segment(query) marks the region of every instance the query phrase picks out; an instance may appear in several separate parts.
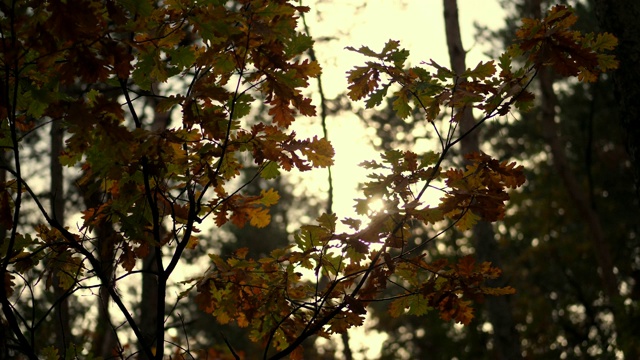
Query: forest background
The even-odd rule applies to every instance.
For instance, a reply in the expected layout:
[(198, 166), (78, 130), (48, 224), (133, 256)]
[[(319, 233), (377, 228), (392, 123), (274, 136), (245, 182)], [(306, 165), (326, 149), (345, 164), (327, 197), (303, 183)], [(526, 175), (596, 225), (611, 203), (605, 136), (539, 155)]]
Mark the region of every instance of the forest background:
[[(640, 269), (640, 256), (637, 235), (638, 197), (634, 189), (633, 162), (625, 143), (630, 132), (618, 118), (622, 117), (618, 90), (609, 75), (600, 75), (594, 83), (582, 83), (542, 72), (530, 86), (537, 99), (530, 112), (514, 111), (487, 122), (473, 135), (480, 149), (495, 158), (524, 164), (528, 183), (511, 193), (504, 220), (463, 231), (453, 229), (426, 245), (431, 256), (446, 258), (453, 262), (470, 254), (499, 266), (505, 274), (491, 286), (512, 286), (517, 292), (513, 295), (488, 298), (475, 306), (474, 319), (466, 326), (440, 320), (437, 311), (418, 317), (391, 317), (386, 305), (371, 304), (365, 331), (304, 342), (304, 359), (369, 358), (379, 359), (418, 358), (448, 359), (457, 358), (576, 358), (631, 358), (638, 353), (637, 328)], [(251, 257), (261, 257), (294, 240), (293, 232), (327, 211), (356, 218), (349, 200), (358, 196), (353, 184), (367, 179), (353, 170), (356, 163), (376, 158), (377, 151), (403, 150), (428, 151), (437, 147), (438, 138), (429, 133), (422, 114), (416, 111), (404, 119), (397, 117), (392, 98), (373, 110), (362, 110), (362, 104), (348, 101), (345, 83), (328, 79), (344, 79), (346, 70), (363, 61), (358, 55), (344, 50), (344, 46), (380, 48), (389, 38), (402, 40), (402, 46), (411, 50), (409, 66), (431, 58), (448, 67), (456, 55), (456, 39), (442, 23), (440, 28), (415, 26), (425, 19), (419, 14), (442, 17), (443, 8), (408, 2), (382, 5), (404, 7), (419, 19), (402, 21), (412, 25), (407, 32), (423, 34), (406, 43), (400, 27), (385, 26), (379, 39), (368, 31), (361, 39), (348, 33), (358, 34), (358, 16), (376, 5), (340, 3), (318, 2), (306, 16), (309, 34), (316, 39), (315, 52), (306, 56), (318, 59), (323, 68), (323, 95), (309, 86), (314, 103), (326, 106), (322, 125), (317, 117), (298, 119), (294, 128), (302, 139), (325, 132), (337, 152), (330, 183), (321, 170), (280, 176), (274, 183), (260, 179), (249, 184), (246, 192), (257, 194), (270, 187), (278, 191), (281, 200), (271, 208), (271, 222), (264, 228), (225, 226), (216, 235), (217, 241), (200, 250), (226, 256), (247, 245)], [(111, 346), (118, 344), (125, 353), (137, 345), (130, 332), (117, 342), (108, 333), (125, 319), (115, 315), (110, 324), (99, 323), (103, 317), (87, 299), (104, 290), (88, 287), (63, 308), (57, 283), (65, 278), (42, 272), (32, 278), (46, 283), (51, 292), (39, 292), (23, 287), (13, 306), (43, 320), (37, 324), (39, 333), (58, 334), (37, 350), (55, 359), (52, 344), (67, 349), (70, 344), (85, 344), (84, 349), (76, 348), (74, 354), (112, 356)], [(478, 61), (496, 57), (514, 40), (515, 31), (523, 17), (540, 18), (555, 2), (526, 0), (495, 2), (506, 10), (504, 26), (493, 13), (491, 19), (480, 16), (478, 29), (471, 31), (464, 15), (470, 8), (460, 1), (461, 25), (476, 36), (463, 38), (463, 49), (471, 49), (465, 66), (473, 68)], [(242, 357), (253, 358), (264, 351), (260, 345), (243, 341), (245, 330), (232, 324), (211, 333), (216, 318), (199, 315), (195, 301), (177, 304), (178, 323), (168, 324), (171, 342), (181, 337), (181, 327), (194, 331), (198, 347), (208, 349), (209, 356), (231, 357), (234, 348)], [(73, 228), (88, 214), (79, 214), (77, 209), (96, 201), (77, 192), (77, 171), (67, 169), (56, 177), (68, 181), (59, 185), (36, 181), (35, 193), (65, 194), (61, 209), (54, 209), (60, 197), (49, 195), (53, 214)], [(23, 149), (25, 179), (42, 179), (43, 172), (56, 170), (48, 161), (54, 148), (56, 129), (36, 128)], [(596, 16), (597, 2), (572, 1), (579, 19), (577, 25), (584, 32), (611, 30), (610, 23)], [(418, 245), (433, 235), (427, 230), (417, 230), (407, 242)], [(607, 254), (614, 280), (603, 277), (602, 254)], [(251, 121), (259, 122), (266, 113), (265, 108), (254, 108)], [(195, 263), (176, 271), (197, 272), (208, 266)], [(133, 297), (145, 292), (134, 283), (127, 285)], [(25, 219), (37, 219), (37, 209), (26, 207)], [(256, 172), (247, 165), (241, 176), (249, 178)], [(450, 166), (461, 165), (461, 159), (452, 158)], [(66, 319), (68, 327), (60, 329), (60, 319)], [(375, 200), (367, 204), (377, 212)], [(338, 21), (342, 32), (333, 32)], [(467, 151), (453, 149), (454, 156)], [(254, 239), (278, 239), (257, 243)], [(202, 225), (203, 235), (211, 230)], [(335, 20), (337, 14), (349, 16)], [(438, 53), (434, 48), (449, 49)]]

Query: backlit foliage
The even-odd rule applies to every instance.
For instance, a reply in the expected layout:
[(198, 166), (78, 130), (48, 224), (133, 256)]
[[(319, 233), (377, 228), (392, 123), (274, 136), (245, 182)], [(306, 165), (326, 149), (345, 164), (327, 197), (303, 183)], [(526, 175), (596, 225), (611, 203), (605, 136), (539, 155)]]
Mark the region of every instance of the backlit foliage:
[[(161, 359), (167, 351), (185, 359), (197, 352), (165, 341), (164, 329), (156, 331), (156, 344), (146, 343), (118, 288), (122, 278), (138, 276), (142, 259), (153, 251), (157, 256), (157, 280), (161, 299), (184, 252), (210, 243), (198, 227), (205, 222), (262, 228), (270, 222), (269, 208), (278, 202), (279, 194), (272, 189), (248, 195), (236, 181), (244, 159), (250, 158), (259, 169), (256, 175), (271, 180), (284, 171), (305, 171), (332, 166), (334, 151), (327, 138), (300, 139), (290, 128), (297, 116), (314, 116), (317, 110), (303, 91), (321, 71), (320, 65), (303, 56), (314, 42), (297, 28), (300, 15), (310, 9), (287, 0), (193, 1), (24, 1), (2, 2), (0, 9), (2, 84), (0, 91), (1, 142), (3, 151), (12, 158), (7, 181), (0, 184), (0, 222), (6, 233), (0, 251), (3, 272), (0, 296), (13, 347), (33, 359), (32, 333), (37, 332), (11, 304), (17, 300), (17, 289), (52, 286), (23, 275), (31, 271), (58, 276), (57, 284), (71, 295), (93, 277), (109, 287), (109, 293), (148, 358)], [(425, 122), (449, 121), (449, 134), (439, 134), (440, 152), (387, 151), (379, 160), (361, 164), (372, 172), (354, 209), (367, 221), (325, 214), (296, 232), (295, 243), (256, 260), (247, 258), (248, 249), (240, 248), (228, 259), (211, 253), (209, 270), (184, 283), (183, 301), (194, 291), (196, 304), (223, 325), (231, 322), (250, 329), (250, 339), (265, 345), (265, 358), (302, 358), (301, 343), (311, 335), (329, 336), (362, 324), (370, 302), (389, 300), (391, 315), (438, 313), (442, 319), (467, 324), (473, 317), (472, 304), (486, 297), (513, 293), (514, 289), (485, 287), (485, 280), (500, 277), (500, 269), (467, 256), (454, 262), (428, 260), (423, 248), (431, 239), (409, 249), (405, 244), (414, 223), (445, 230), (453, 225), (464, 232), (480, 221), (501, 220), (509, 190), (524, 185), (523, 167), (482, 154), (468, 154), (466, 168), (442, 169), (442, 160), (465, 134), (455, 134), (462, 109), (475, 108), (484, 115), (475, 126), (492, 117), (506, 114), (515, 106), (526, 109), (534, 97), (525, 89), (540, 67), (551, 66), (560, 74), (590, 81), (600, 72), (615, 67), (615, 60), (600, 51), (615, 47), (615, 38), (606, 34), (586, 36), (568, 29), (575, 21), (570, 9), (558, 5), (542, 20), (524, 20), (517, 42), (496, 62), (490, 61), (458, 74), (432, 61), (410, 69), (404, 66), (409, 53), (392, 40), (378, 53), (366, 47), (351, 49), (371, 59), (347, 73), (349, 96), (353, 101), (364, 99), (369, 108), (380, 104), (392, 88), (397, 115), (404, 118), (416, 109), (424, 112)], [(49, 122), (63, 122), (67, 138), (60, 162), (83, 171), (76, 184), (89, 194), (102, 193), (99, 205), (82, 209), (82, 225), (67, 228), (49, 213), (22, 175), (20, 152), (24, 138)], [(109, 278), (104, 274), (93, 231), (105, 222), (113, 223), (118, 232), (113, 238), (119, 277)], [(144, 99), (156, 99), (155, 114), (171, 113), (174, 123), (156, 129), (143, 111)], [(271, 121), (247, 126), (245, 120), (256, 101), (266, 101)], [(35, 202), (44, 220), (32, 227), (20, 212), (25, 201)], [(438, 205), (427, 205), (423, 198), (436, 180), (446, 184)], [(367, 204), (373, 199), (382, 199), (383, 210), (371, 211)], [(398, 290), (393, 298), (381, 299), (379, 294), (390, 286)], [(64, 259), (58, 267), (42, 268), (48, 258)], [(524, 58), (525, 66), (513, 70), (511, 63), (516, 56)], [(158, 323), (172, 310), (163, 302)], [(57, 351), (50, 350), (46, 358), (56, 358)]]

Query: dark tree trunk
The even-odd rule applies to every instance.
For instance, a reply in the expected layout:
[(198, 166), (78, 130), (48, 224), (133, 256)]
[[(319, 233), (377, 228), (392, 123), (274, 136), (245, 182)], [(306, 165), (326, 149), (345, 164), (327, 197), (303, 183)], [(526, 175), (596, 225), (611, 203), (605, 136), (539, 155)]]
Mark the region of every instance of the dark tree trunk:
[[(497, 297), (488, 297), (486, 301), (486, 309), (493, 328), (493, 339), (496, 359), (507, 360), (522, 358), (519, 337), (515, 327), (510, 303), (508, 296), (499, 296)], [(466, 54), (463, 47), (460, 32), (457, 4), (457, 0), (444, 0), (444, 14), (447, 42), (452, 70), (459, 74), (466, 70)], [(495, 266), (501, 267), (500, 253), (491, 223), (482, 220), (473, 228), (473, 237), (475, 245), (477, 261), (489, 261)], [(471, 132), (461, 142), (461, 152), (465, 154), (479, 151), (479, 138), (477, 132)], [(460, 134), (465, 134), (474, 126), (475, 122), (471, 109), (469, 108), (464, 110), (460, 125)], [(488, 286), (495, 287), (507, 286), (504, 278), (488, 281)], [(465, 81), (464, 78), (457, 81)]]
[[(152, 247), (147, 256), (143, 259), (142, 290), (140, 301), (140, 329), (145, 339), (145, 343), (156, 348), (156, 353), (161, 352), (164, 345), (157, 342), (161, 337), (160, 331), (164, 332), (164, 309), (163, 302), (166, 295), (160, 283), (160, 277), (158, 273), (162, 269), (158, 266), (162, 261), (161, 256), (162, 252), (160, 249), (162, 245), (157, 245), (158, 248)], [(150, 124), (151, 130), (159, 132), (167, 128), (170, 121), (170, 113), (161, 113), (156, 110), (157, 100), (154, 98), (149, 98), (147, 106), (153, 109), (153, 117)], [(160, 227), (160, 238), (164, 237), (164, 231), (161, 224), (153, 224)], [(154, 84), (154, 92), (158, 92), (156, 86), (158, 85)], [(143, 353), (140, 358), (147, 360)], [(154, 239), (158, 241), (161, 239)]]
[[(63, 149), (63, 129), (60, 121), (53, 121), (51, 124), (51, 158), (50, 165), (51, 179), (50, 183), (51, 189), (51, 216), (59, 222), (64, 225), (65, 217), (65, 203), (63, 183), (63, 171), (62, 166), (59, 160), (59, 156)], [(55, 312), (56, 346), (63, 358), (66, 357), (66, 351), (69, 345), (73, 343), (71, 336), (69, 310), (69, 303), (65, 289), (61, 288), (57, 276), (53, 274), (53, 281), (54, 295), (55, 299), (59, 301), (55, 308)]]

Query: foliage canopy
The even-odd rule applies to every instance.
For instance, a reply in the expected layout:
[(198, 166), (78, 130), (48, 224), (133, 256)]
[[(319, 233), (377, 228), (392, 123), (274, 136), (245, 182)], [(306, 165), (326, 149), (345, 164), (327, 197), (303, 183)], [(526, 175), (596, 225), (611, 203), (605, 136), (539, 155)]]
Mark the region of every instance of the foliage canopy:
[[(144, 357), (159, 359), (170, 353), (185, 359), (207, 349), (190, 349), (188, 337), (168, 340), (164, 321), (175, 314), (167, 299), (176, 269), (187, 251), (210, 245), (201, 224), (265, 227), (271, 220), (268, 209), (279, 201), (279, 194), (271, 188), (250, 195), (237, 180), (247, 158), (257, 167), (256, 175), (271, 180), (284, 171), (304, 171), (332, 166), (334, 151), (327, 138), (300, 138), (290, 129), (297, 116), (315, 116), (317, 110), (303, 90), (321, 73), (320, 65), (304, 56), (314, 40), (297, 30), (298, 19), (310, 9), (285, 0), (197, 1), (50, 1), (43, 3), (24, 0), (0, 3), (2, 86), (0, 90), (1, 145), (7, 162), (1, 169), (9, 175), (0, 185), (2, 240), (0, 302), (9, 333), (5, 352), (54, 359), (68, 350), (49, 347), (37, 353), (34, 341), (41, 320), (26, 317), (17, 305), (23, 289), (47, 291), (56, 286), (64, 292), (51, 307), (98, 283), (126, 320), (116, 333), (132, 332)], [(569, 28), (576, 19), (568, 6), (555, 6), (543, 20), (525, 19), (516, 43), (498, 59), (458, 74), (432, 61), (408, 69), (405, 64), (408, 54), (397, 41), (389, 41), (380, 52), (351, 48), (370, 60), (348, 72), (349, 96), (354, 101), (364, 99), (367, 107), (378, 106), (392, 89), (397, 116), (404, 118), (416, 109), (422, 111), (440, 139), (441, 151), (422, 154), (394, 149), (381, 154), (381, 160), (361, 164), (372, 172), (354, 209), (368, 221), (325, 214), (296, 232), (295, 243), (256, 260), (247, 257), (248, 248), (239, 248), (228, 258), (209, 253), (209, 269), (184, 283), (178, 301), (195, 291), (198, 306), (222, 324), (231, 322), (250, 329), (251, 339), (264, 345), (264, 358), (302, 358), (301, 343), (312, 335), (329, 336), (362, 324), (369, 303), (389, 300), (391, 315), (438, 313), (442, 319), (467, 324), (474, 317), (472, 304), (486, 297), (513, 293), (514, 289), (486, 287), (485, 280), (501, 276), (498, 268), (466, 256), (453, 262), (429, 257), (423, 250), (428, 242), (409, 248), (405, 242), (416, 223), (440, 229), (439, 234), (454, 226), (466, 231), (479, 221), (502, 220), (509, 190), (524, 185), (523, 167), (479, 153), (466, 154), (466, 167), (443, 169), (442, 161), (465, 134), (455, 134), (462, 109), (473, 108), (483, 114), (474, 129), (488, 119), (508, 113), (514, 107), (529, 108), (534, 96), (525, 89), (541, 67), (551, 67), (562, 76), (576, 76), (583, 81), (592, 81), (597, 74), (615, 67), (615, 60), (605, 53), (617, 42), (610, 34), (584, 35)], [(24, 141), (47, 123), (62, 123), (66, 137), (63, 153), (53, 154), (65, 166), (82, 170), (75, 184), (84, 197), (98, 197), (97, 202), (82, 209), (82, 224), (71, 226), (45, 209), (45, 197), (34, 191), (33, 179), (25, 178), (21, 154)], [(147, 335), (121, 291), (126, 279), (139, 277), (146, 273), (154, 276), (156, 328)], [(271, 121), (246, 124), (253, 104), (265, 102)], [(425, 196), (437, 181), (445, 184), (438, 204), (426, 204)], [(34, 204), (40, 214), (36, 221), (23, 215), (26, 203)], [(106, 240), (98, 235), (106, 223), (115, 230)], [(372, 211), (367, 204), (380, 197), (384, 210)], [(120, 343), (112, 353), (125, 358), (129, 347)], [(439, 134), (435, 122), (449, 122), (448, 134)], [(386, 288), (395, 290), (392, 298), (380, 298)], [(522, 58), (525, 65), (514, 69), (512, 60)], [(111, 251), (113, 264), (108, 264), (104, 251)], [(144, 264), (152, 253), (153, 268)], [(150, 299), (141, 298), (142, 312)]]

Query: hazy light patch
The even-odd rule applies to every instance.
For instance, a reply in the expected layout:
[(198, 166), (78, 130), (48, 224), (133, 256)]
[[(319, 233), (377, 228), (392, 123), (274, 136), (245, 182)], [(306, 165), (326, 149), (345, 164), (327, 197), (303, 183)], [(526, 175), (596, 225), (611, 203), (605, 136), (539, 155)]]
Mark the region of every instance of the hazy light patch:
[(493, 333), (493, 328), (492, 324), (488, 322), (484, 322), (481, 328), (483, 332), (488, 333)]
[(384, 211), (385, 209), (385, 204), (383, 200), (379, 198), (375, 198), (377, 199), (373, 199), (368, 202), (368, 206), (370, 210), (371, 211), (375, 213), (380, 213)]

